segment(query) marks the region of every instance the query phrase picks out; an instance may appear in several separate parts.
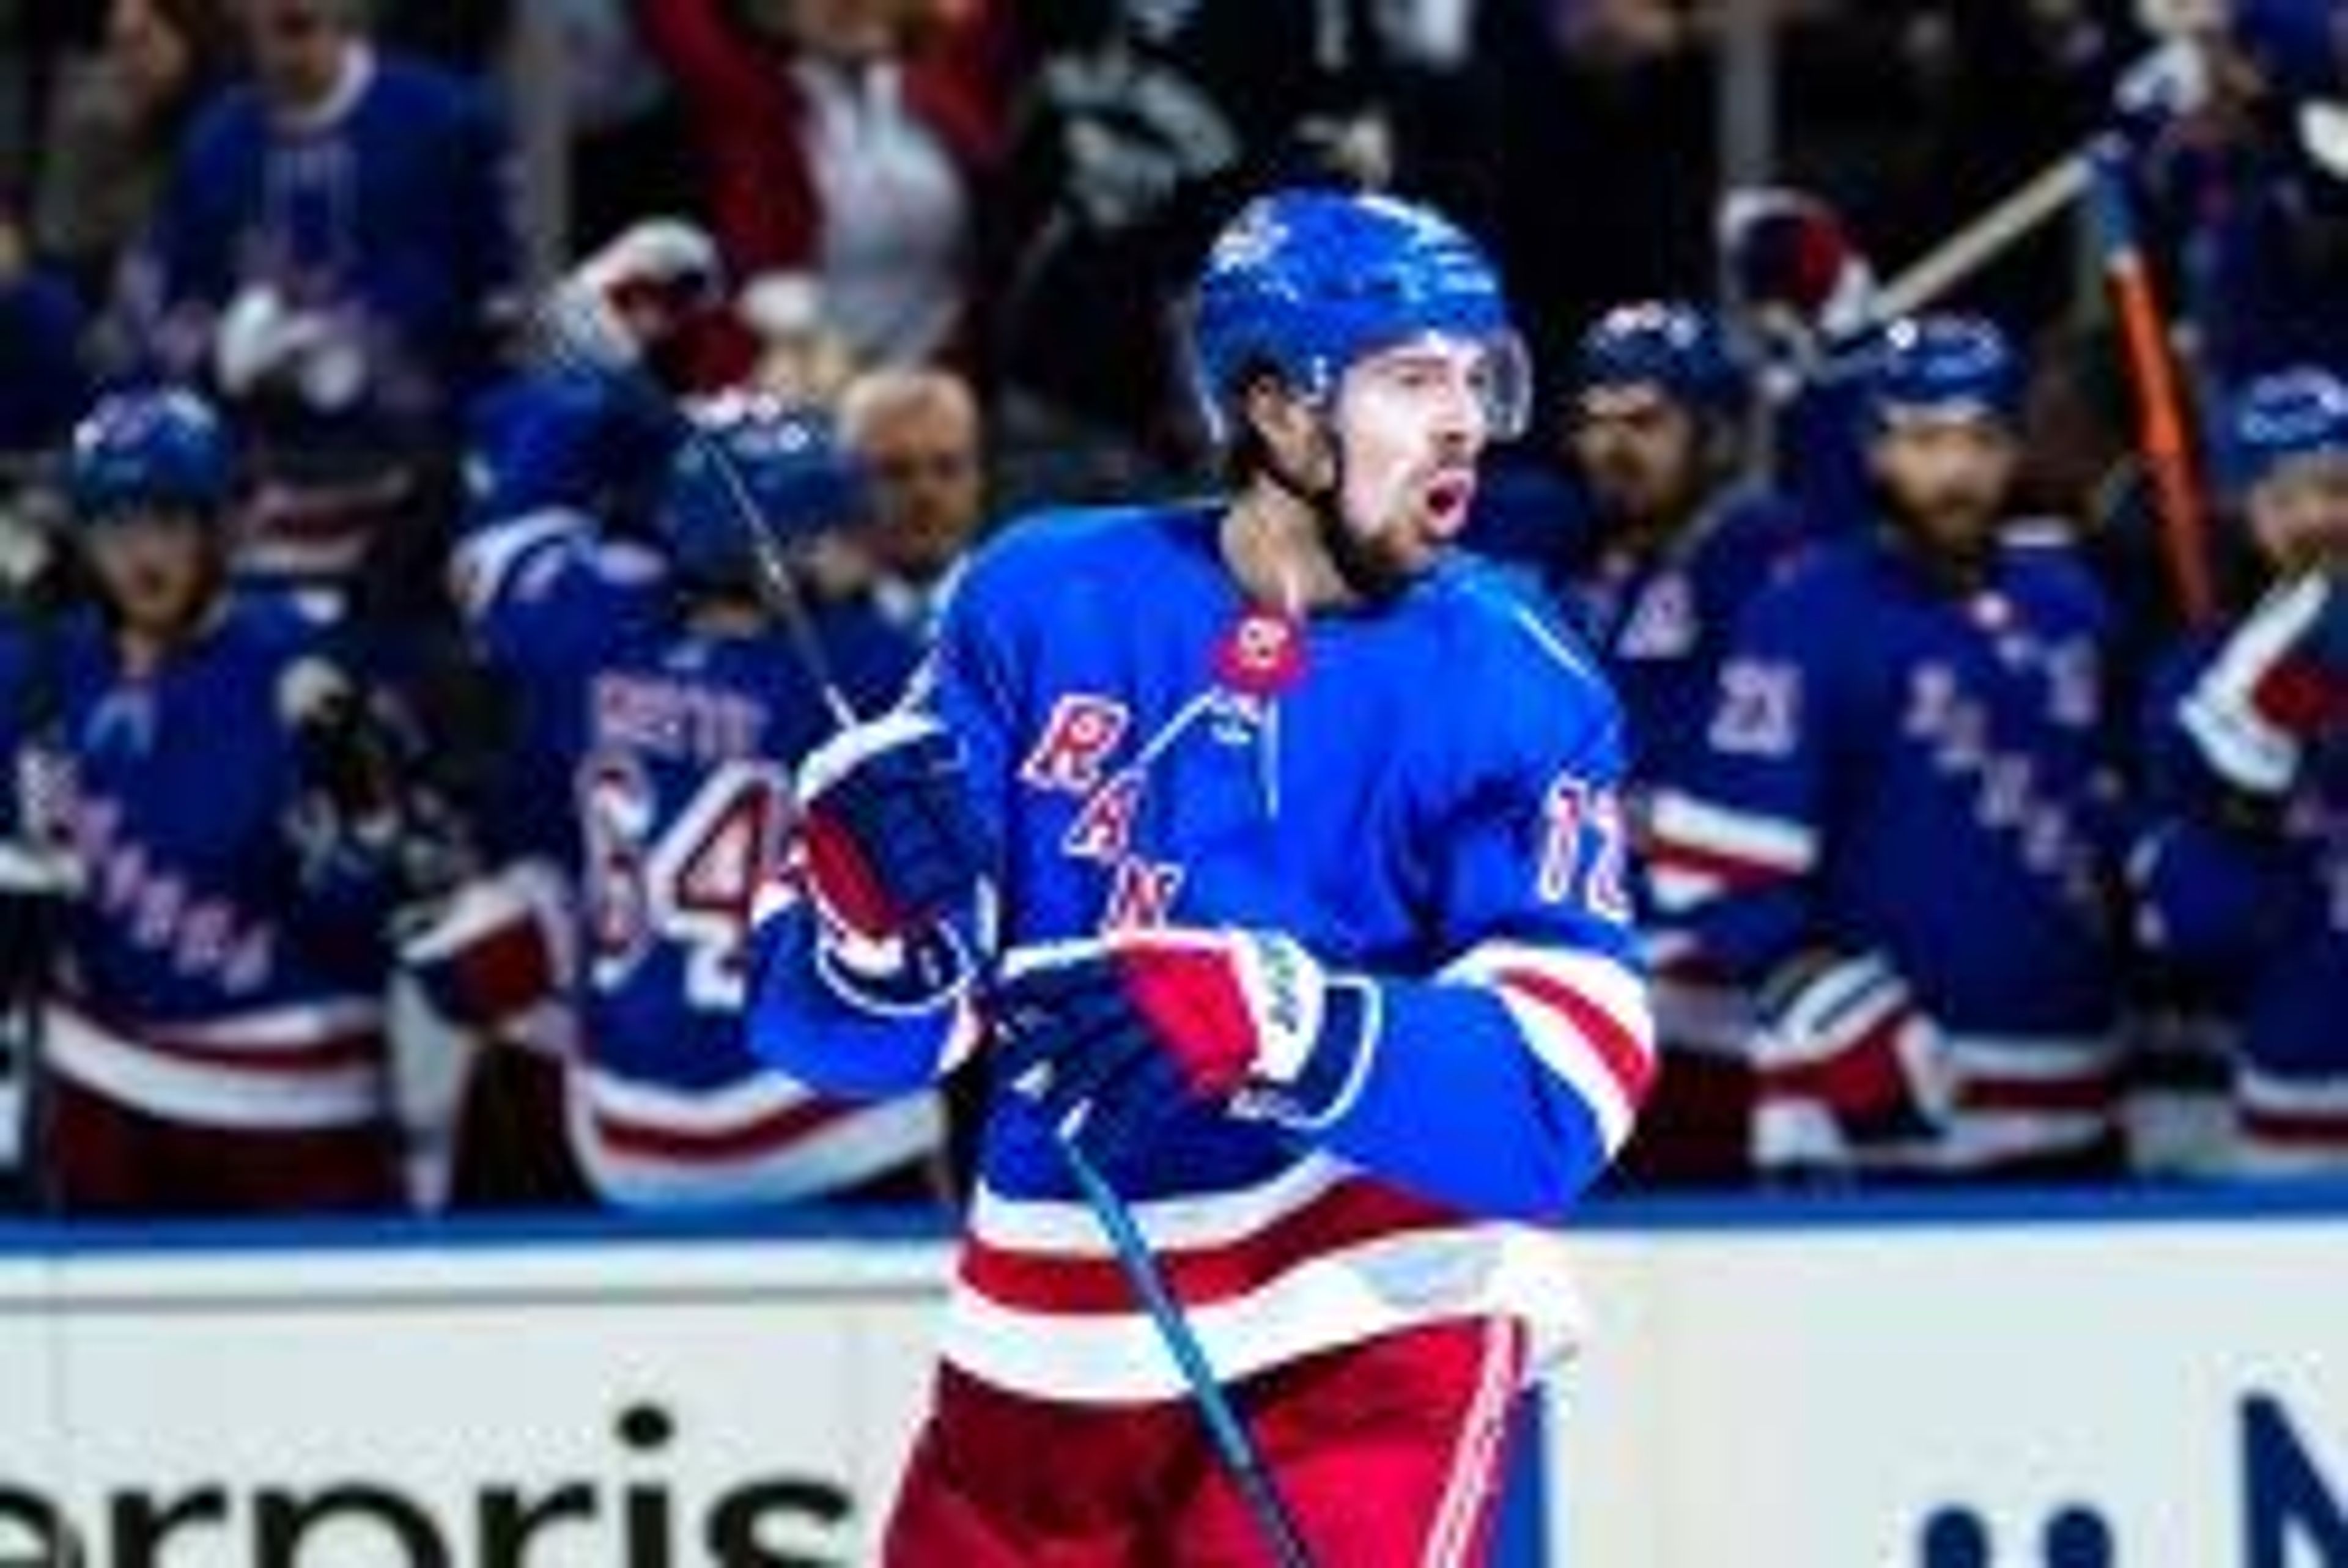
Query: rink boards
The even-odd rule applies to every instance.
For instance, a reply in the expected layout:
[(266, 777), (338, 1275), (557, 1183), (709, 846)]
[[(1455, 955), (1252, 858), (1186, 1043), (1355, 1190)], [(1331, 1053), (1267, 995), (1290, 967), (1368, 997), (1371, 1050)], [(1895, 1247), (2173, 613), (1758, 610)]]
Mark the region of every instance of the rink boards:
[[(945, 1246), (914, 1230), (592, 1224), (77, 1232), (0, 1228), (0, 1568), (76, 1557), (90, 1568), (744, 1568), (862, 1562), (923, 1390)], [(1706, 1564), (2281, 1568), (2348, 1563), (2348, 1190), (2225, 1195), (1606, 1207), (1580, 1234), (1597, 1333), (1553, 1389), (1540, 1455), (1519, 1479), (1509, 1563), (1642, 1568)]]

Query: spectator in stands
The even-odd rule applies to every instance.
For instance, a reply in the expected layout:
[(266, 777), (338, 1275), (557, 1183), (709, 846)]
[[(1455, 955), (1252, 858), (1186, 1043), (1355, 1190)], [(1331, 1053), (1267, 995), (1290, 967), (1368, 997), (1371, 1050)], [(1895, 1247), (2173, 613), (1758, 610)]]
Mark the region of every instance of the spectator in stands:
[(2101, 672), (2110, 625), (2100, 592), (2065, 546), (2007, 532), (2003, 508), (2013, 466), (2022, 368), (2001, 332), (1974, 317), (1921, 317), (1888, 329), (1871, 384), (1869, 450), (1881, 497), (1878, 527), (1818, 546), (1801, 567), (1752, 600), (1722, 671), (1692, 784), (1663, 794), (1653, 818), (1651, 876), (1663, 915), (1705, 960), (1757, 991), (1756, 1153), (1766, 1168), (1904, 1180), (2102, 1175), (2119, 1169), (2116, 938), (2108, 889), (2116, 882), (2117, 827), (2109, 818)]
[(76, 431), (68, 467), (73, 503), (103, 604), (48, 629), (10, 626), (0, 647), (0, 752), (17, 752), (28, 687), (40, 687), (68, 782), (58, 811), (79, 863), (82, 892), (67, 922), (42, 1034), (44, 1088), (36, 1157), (49, 1200), (63, 1213), (183, 1214), (386, 1207), (399, 1201), (385, 1061), (386, 927), (411, 862), (400, 774), (356, 684), (312, 621), (281, 601), (238, 595), (225, 587), (221, 513), (232, 488), (228, 439), (212, 410), (190, 391), (124, 393), (100, 402)]
[(2348, 165), (2327, 98), (2338, 98), (2348, 81), (2335, 25), (2319, 0), (2244, 0), (2221, 6), (2170, 6), (2169, 43), (2120, 82), (2115, 113), (2159, 254), (2177, 281), (2176, 307), (2191, 329), (2200, 362), (2222, 394), (2262, 373), (2311, 361), (2336, 368), (2348, 364)]
[(1017, 72), (1003, 169), (987, 210), (986, 349), (990, 416), (999, 434), (997, 477), (1012, 506), (1107, 497), (1168, 485), (1201, 453), (1172, 308), (1216, 227), (1250, 194), (1272, 183), (1324, 181), (1360, 187), (1392, 183), (1398, 149), (1385, 94), (1393, 54), (1416, 42), (1426, 54), (1464, 48), (1459, 39), (1399, 39), (1430, 6), (1329, 5), (1321, 0), (1203, 0), (1174, 6), (1133, 0), (1044, 0), (1009, 13)]
[(884, 619), (924, 641), (933, 634), (943, 604), (984, 521), (985, 476), (981, 417), (975, 395), (963, 377), (946, 370), (880, 369), (865, 373), (847, 385), (839, 407), (840, 439), (870, 475), (874, 517), (854, 538), (871, 572), (866, 588)]
[(493, 370), (510, 322), (517, 261), (506, 138), (476, 84), (374, 45), (361, 0), (240, 0), (236, 14), (254, 76), (207, 103), (191, 127), (128, 290), (133, 319), (149, 324), (148, 344), (168, 372), (211, 380), (273, 467), (381, 477), (422, 439), (443, 439), (455, 429), (463, 397)]
[(226, 41), (224, 20), (211, 0), (113, 0), (107, 5), (102, 51), (71, 62), (50, 105), (32, 210), (33, 228), (42, 250), (68, 268), (89, 298), (102, 298), (123, 255), (145, 229), (194, 111), (209, 95), (221, 70)]
[(971, 50), (977, 45), (968, 26), (941, 25), (929, 6), (901, 0), (794, 0), (736, 6), (720, 0), (638, 0), (638, 26), (682, 91), (705, 170), (708, 215), (728, 265), (742, 282), (741, 313), (756, 333), (787, 329), (798, 278), (812, 276), (828, 315), (860, 361), (911, 364), (952, 353), (963, 343), (973, 259), (973, 193), (997, 138), (996, 110)]
[(5, 196), (0, 194), (0, 462), (28, 459), (60, 441), (82, 410), (88, 379), (81, 340), (86, 317), (78, 298), (67, 281), (33, 257), (25, 227)]
[[(1715, 318), (1686, 302), (1644, 302), (1609, 310), (1584, 333), (1571, 372), (1571, 397), (1558, 437), (1589, 498), (1595, 527), (1574, 533), (1544, 564), (1544, 588), (1601, 657), (1625, 709), (1631, 741), (1626, 802), (1639, 833), (1660, 790), (1694, 781), (1720, 663), (1744, 604), (1787, 569), (1806, 540), (1801, 518), (1787, 502), (1738, 478), (1751, 388)], [(1631, 1183), (1731, 1183), (1750, 1173), (1750, 999), (1704, 963), (1683, 935), (1658, 925), (1647, 877), (1634, 870), (1632, 887), (1648, 938), (1653, 1002), (1666, 1069), (1620, 1170)]]
[(2270, 576), (2266, 592), (2246, 614), (2183, 645), (2153, 689), (2147, 774), (2156, 825), (2130, 866), (2145, 904), (2140, 934), (2157, 961), (2185, 972), (2239, 1025), (2234, 1078), (2236, 1168), (2250, 1175), (2348, 1169), (2348, 385), (2323, 370), (2302, 367), (2255, 379), (2230, 407), (2230, 446), (2252, 538)]
[[(1710, 210), (1716, 188), (1714, 129), (1716, 67), (1701, 8), (1664, 0), (1579, 0), (1568, 5), (1518, 2), (1478, 6), (1479, 36), (1475, 66), (1492, 233), (1509, 277), (1522, 280), (1526, 315), (1535, 343), (1564, 356), (1583, 326), (1615, 301), (1654, 295), (1700, 295), (1713, 284)], [(1575, 192), (1570, 203), (1548, 195), (1561, 188)]]

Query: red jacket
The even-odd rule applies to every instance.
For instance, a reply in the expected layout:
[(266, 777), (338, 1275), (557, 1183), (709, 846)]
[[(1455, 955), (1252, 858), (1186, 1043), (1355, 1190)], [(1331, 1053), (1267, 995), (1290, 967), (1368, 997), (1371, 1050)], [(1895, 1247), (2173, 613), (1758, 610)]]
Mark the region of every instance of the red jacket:
[[(823, 220), (817, 187), (798, 129), (806, 107), (787, 46), (738, 25), (725, 0), (637, 0), (636, 14), (643, 36), (680, 88), (709, 180), (706, 214), (725, 257), (738, 277), (810, 267), (818, 254)], [(937, 133), (951, 156), (973, 180), (990, 164), (1000, 138), (999, 95), (991, 90), (989, 8), (981, 6), (906, 60), (906, 97), (913, 112)]]

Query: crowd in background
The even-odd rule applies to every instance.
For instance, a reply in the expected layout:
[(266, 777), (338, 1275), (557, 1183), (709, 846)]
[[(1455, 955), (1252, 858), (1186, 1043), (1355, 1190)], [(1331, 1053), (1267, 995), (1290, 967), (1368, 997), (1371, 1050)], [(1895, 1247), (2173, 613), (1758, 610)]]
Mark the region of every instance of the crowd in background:
[[(956, 1101), (832, 1104), (755, 1061), (734, 1036), (746, 927), (786, 841), (796, 763), (840, 716), (887, 704), (917, 664), (963, 552), (1020, 509), (1210, 485), (1181, 353), (1182, 293), (1210, 231), (1271, 180), (1393, 188), (1444, 208), (1490, 248), (1532, 353), (1542, 416), (1486, 476), (1473, 541), (1605, 661), (1633, 724), (1626, 888), (1649, 938), (1666, 1066), (1626, 1186), (2268, 1173), (2348, 1164), (2348, 1038), (2324, 1022), (2348, 991), (2346, 710), (2348, 361), (2348, 13), (2308, 0), (1771, 5), (1781, 149), (1772, 185), (1722, 199), (1718, 77), (1727, 7), (1679, 0), (572, 0), (525, 71), (515, 7), (331, 0), (14, 0), (0, 20), (0, 736), (12, 762), (0, 868), (0, 1145), (27, 1202), (71, 1214), (952, 1197)], [(1886, 274), (2092, 137), (2095, 196), (2134, 220), (2183, 391), (2184, 450), (2164, 449), (2084, 223), (2054, 223), (1889, 323)], [(520, 153), (530, 95), (560, 97), (559, 170)], [(569, 191), (550, 270), (530, 179)]]

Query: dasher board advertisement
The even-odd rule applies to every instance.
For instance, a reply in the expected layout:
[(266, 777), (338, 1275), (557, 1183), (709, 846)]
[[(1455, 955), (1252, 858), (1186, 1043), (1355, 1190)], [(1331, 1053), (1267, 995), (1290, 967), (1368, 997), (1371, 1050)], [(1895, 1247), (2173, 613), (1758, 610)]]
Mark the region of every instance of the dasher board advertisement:
[(942, 1244), (381, 1247), (0, 1255), (0, 1568), (778, 1568), (866, 1563), (927, 1389), (948, 1252)]
[(1591, 1345), (1552, 1395), (1549, 1488), (1554, 1559), (1572, 1568), (1685, 1568), (1730, 1563), (1766, 1568), (2341, 1568), (2348, 1563), (2348, 1191), (2134, 1199), (1995, 1199), (1805, 1208), (1797, 1224), (1660, 1223), (1665, 1209), (1583, 1239), (1584, 1281), (1596, 1319)]

